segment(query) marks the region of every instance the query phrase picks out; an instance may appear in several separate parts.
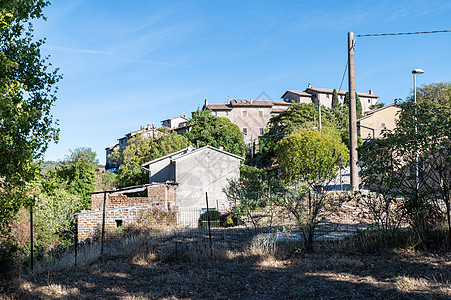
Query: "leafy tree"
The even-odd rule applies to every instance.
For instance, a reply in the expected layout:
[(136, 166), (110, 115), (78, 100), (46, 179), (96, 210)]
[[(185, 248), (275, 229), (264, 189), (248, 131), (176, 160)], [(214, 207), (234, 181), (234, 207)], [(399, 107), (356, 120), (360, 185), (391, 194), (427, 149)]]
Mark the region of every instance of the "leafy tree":
[[(269, 164), (272, 158), (276, 157), (274, 150), (278, 141), (282, 139), (286, 136), (300, 129), (317, 126), (318, 114), (318, 107), (312, 103), (307, 104), (305, 103), (293, 103), (287, 110), (271, 118), (268, 124), (268, 130), (259, 139), (259, 148), (262, 153), (262, 160), (264, 164)], [(333, 126), (329, 121), (325, 111), (321, 110), (322, 122), (322, 128)]]
[[(450, 197), (451, 183), (451, 89), (451, 83), (439, 83), (424, 86), (418, 90), (416, 106), (411, 97), (402, 104), (397, 126), (394, 130), (385, 132), (383, 141), (375, 141), (361, 147), (359, 151), (362, 155), (363, 171), (365, 183), (372, 187), (379, 185), (385, 188), (385, 193), (402, 196), (405, 200), (403, 205), (398, 208), (402, 209), (412, 226), (420, 233), (437, 225), (442, 216), (447, 220), (450, 241), (451, 239), (451, 201)], [(391, 159), (386, 159), (388, 152)], [(381, 164), (382, 159), (388, 162)], [(389, 167), (384, 169), (384, 165)]]
[(335, 177), (340, 166), (346, 165), (349, 158), (348, 150), (340, 141), (326, 133), (323, 133), (313, 129), (307, 129), (287, 136), (278, 142), (276, 152), (279, 165), (282, 171), (282, 178), (290, 187), (295, 183), (296, 188), (287, 188), (287, 194), (281, 201), (281, 205), (296, 218), (298, 224), (302, 232), (307, 249), (311, 250), (316, 229), (321, 219), (333, 209), (337, 203), (336, 198), (330, 198), (327, 193), (322, 191), (328, 187), (327, 183)]
[(90, 209), (91, 199), (89, 193), (93, 192), (95, 188), (98, 165), (95, 152), (93, 152), (91, 148), (87, 148), (81, 147), (74, 150), (70, 150), (70, 154), (66, 159), (56, 170), (56, 174), (62, 182), (64, 182), (67, 190), (73, 194), (78, 196), (83, 199), (83, 209)]
[[(362, 105), (359, 97), (356, 91), (356, 115), (357, 119), (359, 119), (363, 117)], [(345, 105), (348, 110), (349, 108), (349, 94), (347, 91), (345, 94), (344, 103), (344, 107)]]
[(51, 107), (55, 101), (56, 84), (61, 78), (56, 69), (52, 72), (46, 58), (41, 57), (40, 48), (43, 44), (43, 40), (35, 40), (33, 36), (33, 27), (29, 20), (43, 18), (42, 10), (49, 3), (44, 0), (9, 0), (0, 2), (0, 147), (0, 236), (8, 236), (9, 228), (9, 221), (22, 205), (28, 205), (32, 198), (26, 196), (26, 184), (34, 179), (38, 172), (38, 166), (32, 161), (40, 158), (47, 148), (49, 142), (58, 141), (58, 130), (50, 112)]
[(129, 140), (126, 146), (122, 152), (118, 151), (113, 152), (111, 155), (113, 159), (120, 162), (120, 166), (118, 169), (117, 183), (119, 187), (138, 185), (148, 183), (148, 173), (140, 166), (144, 163), (187, 147), (191, 144), (188, 139), (174, 132), (170, 132), (157, 139), (146, 138), (143, 136), (137, 136)]
[(241, 156), (245, 156), (246, 148), (243, 136), (238, 126), (234, 124), (228, 119), (224, 117), (219, 117), (212, 115), (210, 110), (198, 110), (193, 113), (193, 117), (189, 122), (190, 130), (185, 133), (185, 137), (193, 144), (196, 144), (199, 140), (199, 146), (202, 147), (208, 145), (218, 148), (222, 146), (225, 151)]
[(341, 105), (338, 98), (338, 94), (336, 89), (333, 90), (333, 91), (331, 107), (332, 107), (332, 109), (340, 107)]

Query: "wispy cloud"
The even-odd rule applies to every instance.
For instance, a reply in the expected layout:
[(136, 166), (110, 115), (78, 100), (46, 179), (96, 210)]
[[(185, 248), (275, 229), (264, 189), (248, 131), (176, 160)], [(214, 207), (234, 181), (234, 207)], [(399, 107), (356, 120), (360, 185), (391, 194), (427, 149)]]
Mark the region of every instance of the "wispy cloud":
[(47, 45), (43, 46), (43, 48), (48, 50), (59, 51), (75, 53), (98, 54), (96, 55), (109, 55), (113, 54), (111, 52), (103, 51), (88, 49), (84, 49), (67, 47), (51, 45)]

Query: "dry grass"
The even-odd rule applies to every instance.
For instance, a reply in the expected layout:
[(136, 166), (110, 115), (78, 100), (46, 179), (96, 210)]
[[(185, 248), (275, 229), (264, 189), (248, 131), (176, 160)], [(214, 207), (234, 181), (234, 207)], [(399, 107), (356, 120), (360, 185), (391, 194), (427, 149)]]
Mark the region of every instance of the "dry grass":
[[(64, 271), (49, 271), (33, 275), (28, 275), (14, 281), (14, 287), (0, 299), (71, 299), (85, 298), (152, 299), (240, 299), (244, 298), (277, 299), (321, 298), (394, 299), (400, 298), (443, 299), (451, 298), (451, 255), (447, 253), (439, 255), (415, 251), (389, 251), (373, 254), (365, 254), (344, 250), (344, 245), (337, 243), (324, 244), (314, 253), (306, 253), (299, 249), (299, 243), (269, 243), (250, 238), (249, 231), (225, 231), (215, 230), (212, 249), (205, 235), (174, 231), (170, 234), (146, 235), (142, 233), (121, 244), (109, 243), (111, 247), (109, 254), (85, 265)], [(119, 247), (129, 247), (119, 252)]]

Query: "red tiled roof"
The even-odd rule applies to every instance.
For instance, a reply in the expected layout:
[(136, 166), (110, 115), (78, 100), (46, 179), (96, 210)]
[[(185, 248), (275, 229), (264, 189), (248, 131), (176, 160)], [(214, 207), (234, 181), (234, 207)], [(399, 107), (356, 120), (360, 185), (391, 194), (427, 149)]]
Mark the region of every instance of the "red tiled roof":
[[(309, 90), (314, 91), (312, 92), (327, 93), (331, 94), (333, 93), (333, 89), (316, 88), (310, 87), (305, 90), (306, 92)], [(360, 96), (374, 98), (378, 98), (379, 96), (372, 94), (356, 92)], [(345, 95), (347, 91), (342, 90), (338, 91), (337, 89), (337, 93), (340, 95)]]

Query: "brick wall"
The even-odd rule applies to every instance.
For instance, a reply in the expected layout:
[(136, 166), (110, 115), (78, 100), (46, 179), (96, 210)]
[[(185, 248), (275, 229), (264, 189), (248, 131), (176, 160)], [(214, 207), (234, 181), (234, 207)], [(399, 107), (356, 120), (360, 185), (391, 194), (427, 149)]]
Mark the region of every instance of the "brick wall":
[[(161, 207), (162, 203), (148, 203), (146, 204), (140, 204), (124, 207), (107, 209), (105, 212), (105, 228), (110, 229), (114, 229), (123, 226), (138, 222), (142, 215), (154, 209)], [(97, 234), (99, 234), (102, 226), (103, 214), (103, 210), (98, 210), (94, 211), (81, 212), (78, 216), (78, 240), (81, 241), (93, 237)]]
[[(176, 198), (176, 185), (159, 184), (155, 185), (148, 186), (146, 190), (148, 196), (144, 197), (130, 197), (125, 193), (117, 194), (113, 194), (107, 193), (106, 198), (106, 209), (127, 206), (134, 204), (140, 204), (156, 202), (160, 202), (165, 203), (165, 208), (167, 209), (175, 204)], [(104, 195), (103, 193), (97, 193), (95, 194), (91, 194), (91, 210), (96, 210), (103, 209)]]
[[(126, 193), (116, 194), (106, 193), (106, 219), (105, 224), (106, 228), (116, 228), (120, 226), (128, 225), (137, 222), (142, 214), (148, 212), (157, 207), (164, 211), (168, 211), (171, 207), (176, 205), (176, 185), (166, 184), (149, 185), (146, 189), (147, 197), (128, 197)], [(78, 238), (80, 241), (94, 236), (101, 228), (103, 216), (104, 193), (98, 193), (96, 194), (91, 194), (92, 203), (91, 208), (93, 210), (82, 212), (78, 217)]]

